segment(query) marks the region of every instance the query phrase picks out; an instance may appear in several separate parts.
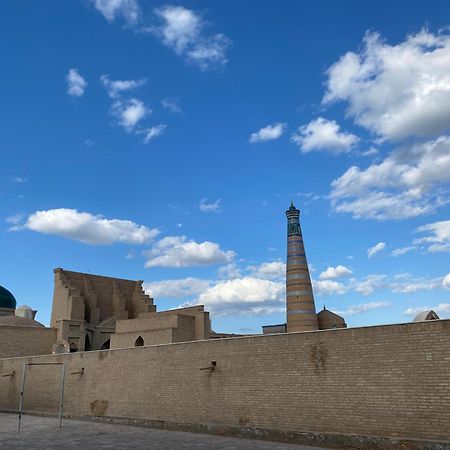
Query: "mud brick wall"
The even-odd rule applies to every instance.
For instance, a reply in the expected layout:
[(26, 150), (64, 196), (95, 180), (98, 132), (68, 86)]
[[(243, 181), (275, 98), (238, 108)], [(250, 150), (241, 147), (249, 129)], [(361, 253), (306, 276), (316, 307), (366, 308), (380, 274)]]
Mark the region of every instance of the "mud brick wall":
[[(0, 360), (0, 374), (16, 371), (15, 377), (0, 377), (0, 409), (13, 410), (17, 408), (23, 362), (65, 362), (67, 366), (64, 410), (72, 416), (103, 416), (144, 419), (186, 424), (213, 424), (227, 426), (299, 431), (350, 433), (362, 435), (450, 440), (450, 320), (406, 324), (224, 339), (60, 355), (6, 359)], [(56, 412), (60, 369), (55, 366), (33, 366), (27, 378), (24, 406), (26, 410)], [(215, 371), (199, 370), (210, 365), (212, 360), (218, 362)], [(84, 367), (84, 374), (70, 374)]]

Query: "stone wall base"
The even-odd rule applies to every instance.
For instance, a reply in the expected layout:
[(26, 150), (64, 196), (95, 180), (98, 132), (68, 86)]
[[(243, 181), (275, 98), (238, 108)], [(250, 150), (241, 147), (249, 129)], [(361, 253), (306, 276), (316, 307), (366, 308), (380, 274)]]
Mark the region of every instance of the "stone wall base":
[[(387, 437), (319, 432), (304, 432), (245, 427), (237, 427), (214, 424), (197, 424), (162, 421), (147, 419), (113, 417), (105, 416), (78, 416), (64, 415), (64, 419), (69, 419), (87, 421), (161, 429), (173, 431), (181, 431), (260, 440), (306, 445), (334, 449), (388, 450), (450, 450), (450, 441), (431, 441), (402, 437)], [(27, 412), (23, 414), (48, 417), (58, 417), (55, 413)], [(0, 410), (5, 413), (17, 414), (17, 411)]]

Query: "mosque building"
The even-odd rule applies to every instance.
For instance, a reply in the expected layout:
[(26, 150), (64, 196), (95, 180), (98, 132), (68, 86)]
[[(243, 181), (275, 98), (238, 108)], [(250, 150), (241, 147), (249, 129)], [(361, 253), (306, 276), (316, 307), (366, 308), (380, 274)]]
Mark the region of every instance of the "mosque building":
[[(237, 334), (217, 333), (212, 330), (209, 315), (202, 305), (158, 312), (152, 298), (143, 291), (143, 280), (129, 280), (75, 272), (56, 267), (54, 271), (54, 293), (50, 328), (35, 320), (36, 311), (25, 305), (19, 307), (12, 293), (0, 285), (0, 358), (120, 348), (222, 338), (237, 337)], [(313, 289), (300, 222), (300, 212), (292, 202), (287, 212), (286, 311), (286, 323), (262, 326), (264, 334), (303, 332), (347, 327), (344, 318), (324, 307), (322, 311), (316, 313)], [(439, 319), (433, 311), (427, 311), (416, 317), (417, 321)]]

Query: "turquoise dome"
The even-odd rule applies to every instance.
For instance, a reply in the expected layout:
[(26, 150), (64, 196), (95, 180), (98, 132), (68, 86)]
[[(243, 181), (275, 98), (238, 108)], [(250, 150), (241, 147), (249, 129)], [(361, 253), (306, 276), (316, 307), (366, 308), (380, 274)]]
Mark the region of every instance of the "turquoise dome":
[(15, 309), (16, 307), (16, 300), (10, 291), (1, 286), (0, 287), (0, 308), (8, 308)]

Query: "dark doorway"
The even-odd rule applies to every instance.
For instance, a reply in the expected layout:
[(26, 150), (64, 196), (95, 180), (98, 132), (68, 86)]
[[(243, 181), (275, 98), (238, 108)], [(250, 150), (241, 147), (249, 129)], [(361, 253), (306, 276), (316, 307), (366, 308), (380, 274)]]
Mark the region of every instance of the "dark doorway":
[(91, 351), (92, 349), (92, 345), (88, 334), (86, 334), (85, 339), (85, 344), (84, 351)]
[(70, 343), (69, 350), (71, 353), (79, 351), (78, 350), (78, 349), (75, 343), (71, 342), (73, 343)]
[(135, 343), (135, 347), (143, 346), (144, 345), (144, 341), (142, 337), (140, 336), (136, 339)]

